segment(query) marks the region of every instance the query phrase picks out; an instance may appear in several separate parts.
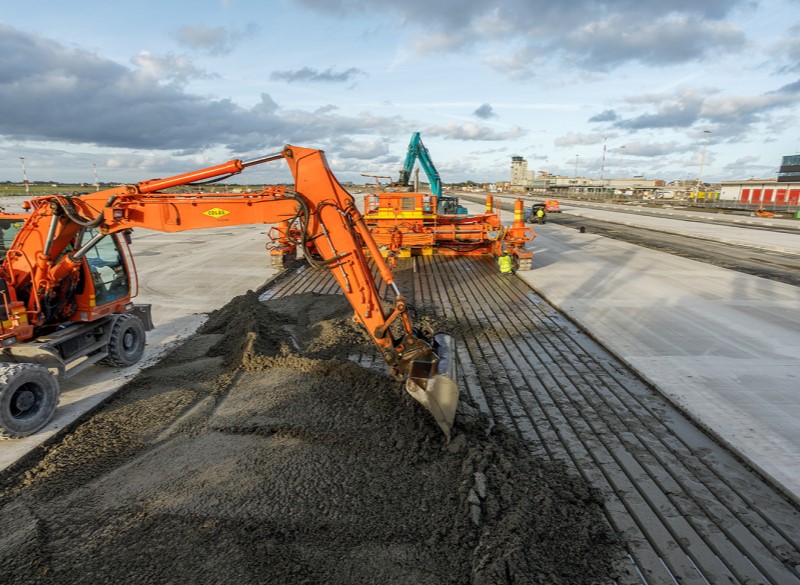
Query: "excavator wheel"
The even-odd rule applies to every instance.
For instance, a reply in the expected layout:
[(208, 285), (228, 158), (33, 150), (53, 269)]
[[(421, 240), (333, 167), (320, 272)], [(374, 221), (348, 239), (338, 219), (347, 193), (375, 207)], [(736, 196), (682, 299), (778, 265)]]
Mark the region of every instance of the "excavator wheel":
[(46, 425), (51, 419), (58, 405), (60, 390), (56, 378), (45, 368), (38, 365), (37, 364), (0, 364), (0, 438), (18, 438), (31, 435)]
[(113, 327), (108, 345), (108, 356), (97, 363), (107, 366), (118, 367), (125, 367), (135, 364), (141, 359), (145, 347), (146, 335), (144, 326), (139, 318), (132, 314), (124, 314), (119, 317)]

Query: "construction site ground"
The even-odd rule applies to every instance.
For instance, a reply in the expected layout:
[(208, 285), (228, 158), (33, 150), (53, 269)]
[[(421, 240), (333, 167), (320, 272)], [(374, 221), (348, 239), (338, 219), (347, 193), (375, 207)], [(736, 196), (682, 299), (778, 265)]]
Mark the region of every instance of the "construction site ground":
[[(381, 358), (343, 321), (337, 288), (328, 274), (296, 267), (261, 292), (269, 312), (261, 317), (252, 295), (234, 301), (198, 336), (131, 382), (119, 396), (9, 467), (2, 477), (4, 491), (0, 548), (4, 567), (24, 569), (8, 582), (95, 582), (122, 577), (141, 582), (253, 582), (280, 567), (273, 582), (498, 583), (800, 583), (800, 516), (797, 505), (797, 400), (800, 295), (796, 287), (730, 271), (548, 223), (539, 228), (533, 272), (502, 277), (490, 259), (445, 257), (407, 259), (397, 270), (398, 287), (410, 297), (421, 319), (451, 331), (458, 340), (462, 392), (495, 428), (486, 436), (480, 419), (461, 412), (461, 438), (443, 449), (433, 424), (386, 379)], [(227, 380), (224, 365), (236, 355), (244, 373)], [(343, 455), (333, 447), (343, 440), (368, 459)], [(238, 315), (256, 327), (223, 328)], [(607, 524), (618, 538), (624, 554), (603, 528)], [(321, 546), (332, 535), (341, 548)], [(434, 559), (438, 547), (448, 560)]]

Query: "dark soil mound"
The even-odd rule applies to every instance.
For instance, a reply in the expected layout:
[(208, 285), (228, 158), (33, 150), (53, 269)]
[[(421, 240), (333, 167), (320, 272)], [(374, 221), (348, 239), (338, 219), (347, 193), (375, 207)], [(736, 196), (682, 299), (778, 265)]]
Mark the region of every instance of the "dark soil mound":
[(605, 521), (597, 494), (561, 464), (532, 459), (521, 440), (496, 426), (488, 434), (480, 416), (463, 416), (449, 445), (427, 412), (381, 370), (369, 370), (343, 358), (375, 351), (366, 337), (352, 322), (351, 310), (342, 296), (301, 295), (260, 303), (252, 292), (216, 312), (189, 342), (137, 377), (113, 400), (45, 452), (29, 471), (6, 478), (0, 511), (0, 580), (4, 583), (94, 583), (447, 584), (560, 583), (574, 585), (611, 582), (622, 549)]

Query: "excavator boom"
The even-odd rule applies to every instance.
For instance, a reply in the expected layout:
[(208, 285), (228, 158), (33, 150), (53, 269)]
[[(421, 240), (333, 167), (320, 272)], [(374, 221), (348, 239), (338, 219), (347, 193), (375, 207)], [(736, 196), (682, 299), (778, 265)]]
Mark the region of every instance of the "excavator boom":
[[(42, 312), (41, 307), (54, 305), (54, 300), (78, 288), (83, 259), (103, 238), (139, 227), (166, 232), (249, 224), (277, 224), (273, 240), (281, 255), (300, 250), (312, 266), (329, 268), (360, 321), (378, 347), (391, 373), (398, 379), (405, 379), (408, 392), (429, 410), (449, 438), (458, 399), (452, 337), (414, 328), (407, 311), (407, 304), (353, 200), (332, 173), (321, 150), (287, 145), (281, 152), (250, 161), (237, 160), (164, 179), (156, 179), (77, 196), (53, 195), (32, 199), (30, 212), (7, 254), (0, 275), (9, 288), (26, 292), (12, 295), (15, 307), (26, 304), (25, 335), (30, 338), (37, 330), (58, 325), (70, 302), (57, 303), (58, 311)], [(276, 186), (249, 193), (166, 193), (165, 189), (224, 179), (254, 165), (281, 159), (286, 161), (294, 177), (294, 188)], [(396, 295), (393, 307), (384, 309), (365, 248), (382, 279)], [(90, 321), (108, 312), (103, 306), (82, 310), (81, 320)], [(3, 331), (3, 345), (20, 339), (17, 331)], [(84, 243), (85, 233), (97, 234)], [(117, 299), (117, 307), (130, 299)]]

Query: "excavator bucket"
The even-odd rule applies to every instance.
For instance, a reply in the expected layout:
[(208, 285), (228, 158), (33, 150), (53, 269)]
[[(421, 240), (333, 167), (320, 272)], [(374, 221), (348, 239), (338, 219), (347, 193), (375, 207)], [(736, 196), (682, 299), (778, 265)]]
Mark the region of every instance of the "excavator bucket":
[(423, 358), (412, 361), (409, 377), (406, 383), (406, 389), (413, 398), (419, 402), (431, 413), (449, 441), (456, 412), (459, 396), (459, 390), (456, 380), (455, 339), (449, 334), (440, 333), (433, 336), (433, 354), (429, 354)]

